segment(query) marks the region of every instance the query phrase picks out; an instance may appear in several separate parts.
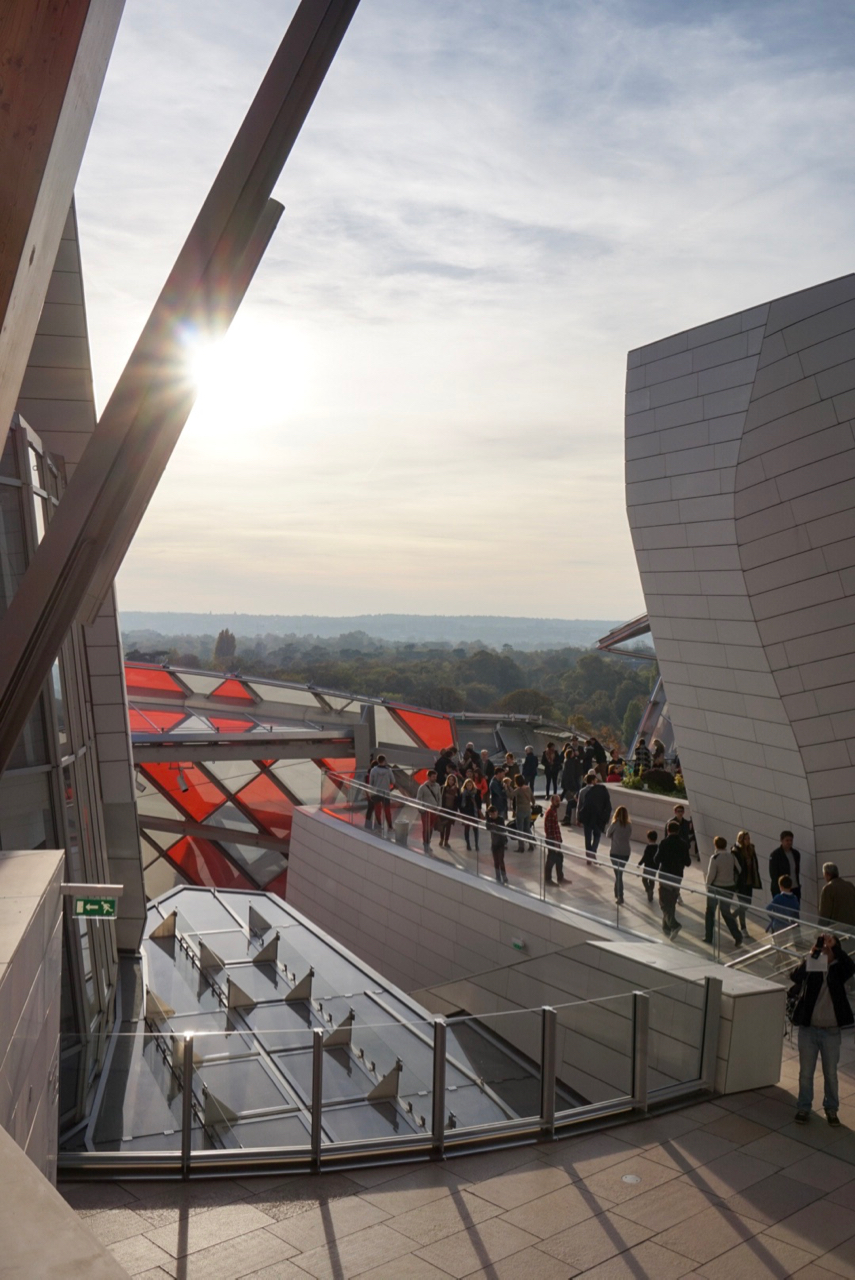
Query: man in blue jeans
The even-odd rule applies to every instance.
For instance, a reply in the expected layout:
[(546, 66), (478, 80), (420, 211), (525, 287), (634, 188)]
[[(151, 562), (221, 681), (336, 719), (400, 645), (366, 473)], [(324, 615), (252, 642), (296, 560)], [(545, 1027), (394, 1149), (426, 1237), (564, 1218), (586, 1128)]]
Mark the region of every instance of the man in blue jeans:
[(795, 1119), (798, 1124), (810, 1121), (814, 1091), (814, 1080), (817, 1058), (821, 1059), (824, 1084), (823, 1106), (829, 1125), (839, 1126), (838, 1110), (839, 1106), (837, 1071), (841, 1041), (841, 1028), (855, 1024), (855, 1018), (846, 993), (845, 984), (855, 971), (855, 962), (842, 950), (838, 938), (831, 934), (820, 934), (805, 961), (791, 974), (794, 984), (789, 994), (796, 999), (791, 1021), (798, 1027), (798, 1042), (800, 1066), (798, 1099)]

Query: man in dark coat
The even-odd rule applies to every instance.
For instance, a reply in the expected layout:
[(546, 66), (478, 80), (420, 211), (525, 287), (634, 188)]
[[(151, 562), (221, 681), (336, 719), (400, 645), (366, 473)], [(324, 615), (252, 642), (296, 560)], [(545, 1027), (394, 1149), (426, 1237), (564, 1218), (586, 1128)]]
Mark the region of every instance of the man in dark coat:
[(671, 938), (675, 937), (682, 926), (676, 919), (675, 911), (685, 868), (690, 865), (691, 857), (687, 845), (680, 835), (678, 822), (673, 820), (668, 824), (666, 837), (661, 843), (654, 863), (659, 873), (659, 900), (663, 915), (663, 931)]
[(611, 798), (608, 789), (598, 779), (594, 772), (588, 772), (585, 781), (586, 785), (580, 790), (578, 797), (577, 818), (584, 828), (587, 861), (596, 861), (596, 854), (600, 839), (608, 825), (611, 814)]
[(793, 881), (793, 891), (797, 897), (801, 899), (800, 868), (800, 852), (793, 847), (794, 837), (791, 831), (786, 830), (781, 832), (780, 838), (781, 844), (770, 854), (769, 865), (770, 885), (773, 896), (779, 892), (779, 881), (781, 876), (788, 875)]

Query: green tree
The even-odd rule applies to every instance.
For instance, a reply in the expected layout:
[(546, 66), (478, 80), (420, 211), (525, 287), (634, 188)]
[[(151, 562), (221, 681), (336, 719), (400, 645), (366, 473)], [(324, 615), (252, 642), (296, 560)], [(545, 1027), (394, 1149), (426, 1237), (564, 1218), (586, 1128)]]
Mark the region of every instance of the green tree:
[(621, 737), (624, 750), (628, 750), (637, 729), (646, 705), (646, 700), (636, 696), (628, 705), (623, 718), (621, 728)]
[(236, 649), (236, 636), (227, 628), (220, 631), (217, 637), (214, 650), (214, 658), (222, 662), (234, 657)]
[(507, 694), (496, 703), (496, 710), (512, 714), (533, 715), (545, 718), (555, 718), (555, 709), (549, 697), (537, 689), (527, 688), (521, 688)]

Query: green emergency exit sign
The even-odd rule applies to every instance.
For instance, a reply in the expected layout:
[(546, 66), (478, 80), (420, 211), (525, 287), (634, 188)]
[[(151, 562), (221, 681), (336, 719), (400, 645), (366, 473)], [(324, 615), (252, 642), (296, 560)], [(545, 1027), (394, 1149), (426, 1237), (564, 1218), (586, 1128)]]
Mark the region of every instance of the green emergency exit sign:
[(115, 919), (117, 914), (117, 899), (100, 897), (75, 897), (74, 902), (74, 915), (78, 917), (101, 918)]

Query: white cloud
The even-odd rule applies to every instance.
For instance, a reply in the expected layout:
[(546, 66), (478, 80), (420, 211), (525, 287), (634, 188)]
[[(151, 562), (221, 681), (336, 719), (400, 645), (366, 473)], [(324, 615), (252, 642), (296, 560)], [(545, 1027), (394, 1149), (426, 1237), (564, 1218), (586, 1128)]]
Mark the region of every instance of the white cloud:
[[(627, 617), (642, 607), (622, 496), (622, 399), (626, 349), (851, 269), (852, 159), (851, 24), (833, 0), (806, 8), (793, 0), (695, 5), (663, 1), (430, 0), (364, 0), (276, 190), (287, 210), (237, 323), (269, 340), (244, 344), (245, 413), (230, 434), (200, 402), (148, 512), (119, 581), (125, 606), (340, 613), (370, 603), (373, 609)], [(78, 191), (97, 386), (103, 404), (281, 35), (287, 18), (270, 2), (129, 0)]]

